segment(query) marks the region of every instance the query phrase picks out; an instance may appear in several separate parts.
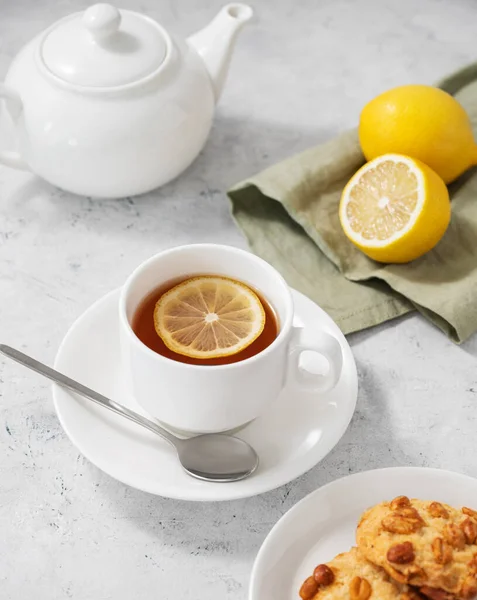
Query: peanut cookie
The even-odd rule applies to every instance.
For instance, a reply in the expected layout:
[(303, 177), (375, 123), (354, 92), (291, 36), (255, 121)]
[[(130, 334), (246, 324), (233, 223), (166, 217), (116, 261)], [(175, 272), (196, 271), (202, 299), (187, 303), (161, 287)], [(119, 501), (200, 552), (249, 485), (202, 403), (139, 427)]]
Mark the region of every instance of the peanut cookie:
[(301, 588), (299, 593), (301, 600), (418, 600), (423, 598), (405, 585), (397, 583), (390, 578), (385, 571), (366, 560), (357, 548), (353, 548), (348, 552), (340, 554), (326, 564), (318, 565), (315, 569), (313, 575), (306, 579)]
[(422, 594), (433, 600), (469, 600), (477, 596), (477, 512), (468, 508), (456, 509), (448, 505), (437, 502), (425, 501), (400, 496), (389, 502), (385, 502), (375, 506), (364, 513), (358, 526), (357, 533), (358, 547), (367, 559), (386, 570), (396, 581), (419, 587)]

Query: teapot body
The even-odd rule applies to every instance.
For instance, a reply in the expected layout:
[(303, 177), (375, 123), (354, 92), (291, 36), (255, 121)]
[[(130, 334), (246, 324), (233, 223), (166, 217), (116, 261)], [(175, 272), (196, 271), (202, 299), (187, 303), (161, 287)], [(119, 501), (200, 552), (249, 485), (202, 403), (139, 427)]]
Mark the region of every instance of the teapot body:
[(7, 74), (4, 87), (16, 94), (21, 105), (18, 110), (10, 111), (14, 121), (21, 159), (32, 171), (54, 185), (77, 194), (96, 197), (122, 197), (145, 193), (172, 180), (194, 160), (204, 145), (211, 127), (214, 109), (214, 93), (210, 77), (200, 56), (185, 42), (172, 41), (170, 54), (159, 75), (139, 85), (107, 89), (97, 89), (71, 85), (59, 79), (42, 67), (37, 55), (39, 37), (23, 48), (14, 60)]

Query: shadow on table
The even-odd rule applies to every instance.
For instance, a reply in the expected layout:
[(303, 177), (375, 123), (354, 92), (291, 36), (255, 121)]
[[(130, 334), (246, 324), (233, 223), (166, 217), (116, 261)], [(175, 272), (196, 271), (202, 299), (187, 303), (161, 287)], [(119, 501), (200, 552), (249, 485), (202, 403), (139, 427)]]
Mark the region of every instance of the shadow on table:
[[(460, 349), (469, 354), (477, 357), (477, 335), (474, 333), (471, 337), (460, 345)], [(476, 382), (477, 380), (477, 371), (476, 373)]]
[(417, 311), (412, 311), (412, 312), (396, 317), (390, 320), (357, 332), (346, 335), (348, 341), (352, 348), (366, 342), (371, 338), (375, 337), (384, 331), (394, 328), (416, 316), (422, 318)]
[[(357, 361), (357, 367), (359, 379), (359, 388), (358, 401), (355, 413), (343, 438), (324, 460), (301, 478), (290, 484), (294, 488), (288, 508), (312, 491), (325, 484), (353, 473), (374, 469), (399, 466), (422, 466), (422, 462), (414, 457), (403, 448), (394, 434), (392, 419), (387, 399), (389, 395), (389, 384), (383, 385), (383, 377), (378, 378), (373, 366)], [(386, 380), (393, 381), (388, 376)]]

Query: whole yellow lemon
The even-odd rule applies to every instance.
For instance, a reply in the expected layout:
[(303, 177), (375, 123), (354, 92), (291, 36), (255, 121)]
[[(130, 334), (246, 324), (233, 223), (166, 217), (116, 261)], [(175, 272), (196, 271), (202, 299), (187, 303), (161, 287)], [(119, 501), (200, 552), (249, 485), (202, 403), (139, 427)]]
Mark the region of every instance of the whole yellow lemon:
[(470, 167), (477, 164), (477, 146), (475, 142), (469, 117), (463, 107), (449, 94), (435, 87), (424, 85), (406, 85), (391, 89), (376, 97), (365, 106), (361, 113), (359, 127), (359, 138), (364, 155), (368, 161), (387, 153), (400, 153), (419, 160), (433, 169), (446, 183), (450, 183)]

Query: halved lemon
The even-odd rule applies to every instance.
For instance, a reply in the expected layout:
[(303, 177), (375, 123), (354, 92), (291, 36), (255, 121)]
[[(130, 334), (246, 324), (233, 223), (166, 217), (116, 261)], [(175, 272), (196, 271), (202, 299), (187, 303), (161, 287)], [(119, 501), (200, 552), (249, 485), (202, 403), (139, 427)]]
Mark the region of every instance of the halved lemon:
[(265, 325), (265, 312), (261, 302), (256, 293), (242, 283), (229, 278), (214, 276), (198, 276), (184, 281), (163, 294), (156, 304), (154, 312), (154, 322), (156, 331), (170, 350), (185, 356), (202, 359), (208, 359), (234, 355), (247, 347), (261, 335)]
[(433, 248), (443, 236), (450, 222), (451, 212), (448, 190), (443, 180), (429, 167), (417, 160), (399, 154), (387, 154), (374, 159), (362, 167), (349, 181), (342, 193), (339, 215), (342, 227), (347, 237), (365, 254), (376, 261), (390, 263), (404, 263), (416, 259)]

